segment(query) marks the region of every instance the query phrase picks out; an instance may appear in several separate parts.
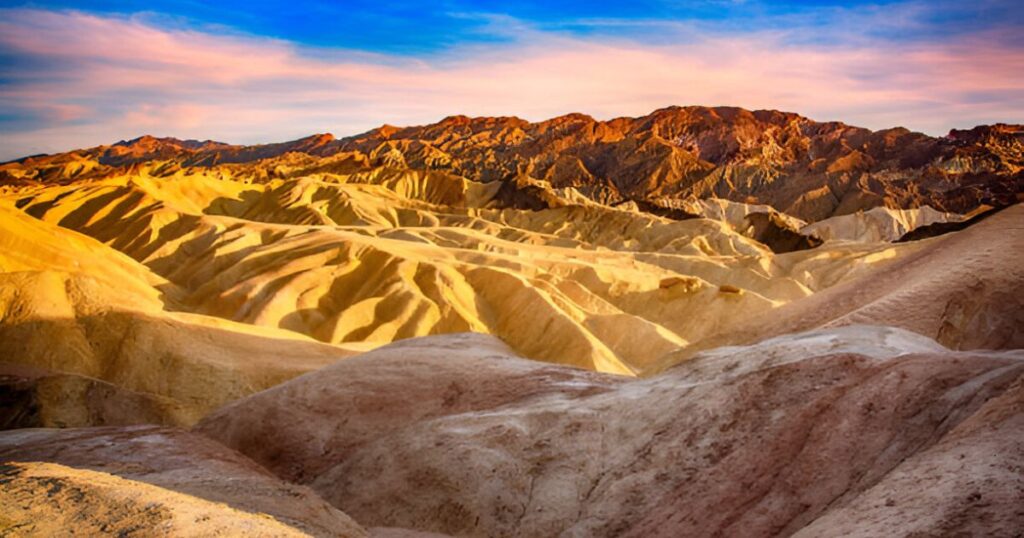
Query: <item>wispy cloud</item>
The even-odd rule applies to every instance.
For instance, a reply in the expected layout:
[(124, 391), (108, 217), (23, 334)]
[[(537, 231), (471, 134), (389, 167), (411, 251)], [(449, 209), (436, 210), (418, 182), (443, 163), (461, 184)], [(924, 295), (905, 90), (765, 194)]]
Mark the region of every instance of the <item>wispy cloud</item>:
[(737, 34), (684, 27), (654, 43), (619, 37), (578, 35), (540, 29), (518, 20), (495, 18), (489, 24), (515, 28), (513, 41), (459, 47), (431, 57), (415, 58), (300, 46), (284, 40), (156, 25), (151, 18), (100, 16), (72, 11), (0, 10), (0, 108), (1, 158), (81, 147), (149, 133), (242, 142), (275, 141), (322, 131), (351, 134), (385, 123), (412, 124), (431, 122), (449, 114), (518, 115), (534, 120), (578, 110), (599, 117), (643, 114), (668, 104), (725, 104), (796, 111), (822, 120), (837, 119), (874, 128), (902, 125), (932, 133), (994, 120), (1024, 122), (1024, 55), (1021, 48), (1004, 46), (1011, 37), (991, 29), (945, 41), (796, 43), (790, 31), (775, 29)]

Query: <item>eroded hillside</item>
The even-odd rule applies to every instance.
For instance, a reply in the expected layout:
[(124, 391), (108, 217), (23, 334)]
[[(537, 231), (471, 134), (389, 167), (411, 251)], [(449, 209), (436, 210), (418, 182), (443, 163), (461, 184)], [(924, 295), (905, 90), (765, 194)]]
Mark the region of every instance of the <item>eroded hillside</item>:
[(691, 107), (602, 122), (577, 114), (534, 124), (514, 118), (449, 118), (432, 126), (379, 129), (343, 140), (324, 135), (281, 144), (243, 146), (152, 137), (0, 165), (0, 428), (17, 430), (0, 434), (0, 529), (41, 536), (75, 524), (89, 532), (286, 535), (405, 536), (705, 536), (994, 534), (1020, 527), (1021, 382), (1024, 315), (1024, 223), (1021, 128), (1004, 125), (981, 127), (938, 139), (897, 129), (877, 132), (777, 112)]

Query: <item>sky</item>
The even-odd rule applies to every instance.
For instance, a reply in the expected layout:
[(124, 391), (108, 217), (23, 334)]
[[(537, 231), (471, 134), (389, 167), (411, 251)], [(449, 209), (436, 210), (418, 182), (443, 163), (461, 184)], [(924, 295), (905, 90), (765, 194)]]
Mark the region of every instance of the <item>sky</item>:
[(988, 122), (1024, 123), (1024, 10), (1018, 0), (780, 1), (743, 0), (535, 1), (328, 1), (322, 0), (122, 1), (0, 0), (0, 160), (98, 145), (148, 134), (241, 143), (278, 142), (325, 131), (341, 136), (360, 133), (383, 124), (412, 125), (430, 123), (450, 115), (512, 115), (535, 121), (577, 111), (602, 119), (642, 115), (669, 105), (725, 105), (793, 111), (820, 121), (836, 120), (873, 129), (901, 126), (935, 135)]

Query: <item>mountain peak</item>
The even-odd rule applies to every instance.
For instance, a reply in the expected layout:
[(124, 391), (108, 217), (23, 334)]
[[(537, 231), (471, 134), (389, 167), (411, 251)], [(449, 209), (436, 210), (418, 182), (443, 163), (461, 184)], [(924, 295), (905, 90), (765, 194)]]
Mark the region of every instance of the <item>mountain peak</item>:
[(317, 147), (325, 145), (336, 140), (333, 134), (329, 133), (317, 133), (301, 139), (297, 140), (297, 145), (307, 145)]

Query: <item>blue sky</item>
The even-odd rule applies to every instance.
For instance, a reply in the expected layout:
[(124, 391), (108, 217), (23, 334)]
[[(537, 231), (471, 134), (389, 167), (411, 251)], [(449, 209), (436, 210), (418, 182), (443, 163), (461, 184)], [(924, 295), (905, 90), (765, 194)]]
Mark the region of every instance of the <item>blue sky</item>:
[(518, 115), (533, 120), (578, 110), (600, 118), (643, 114), (667, 104), (731, 105), (792, 110), (815, 118), (880, 128), (899, 124), (934, 134), (993, 121), (1024, 122), (1024, 10), (1013, 0), (869, 2), (728, 0), (609, 2), (384, 2), (268, 1), (78, 2), (42, 0), (24, 2), (0, 1), (0, 159), (103, 143), (148, 133), (248, 143), (279, 140), (324, 130), (347, 135), (385, 123), (425, 123), (455, 113)]
[[(625, 2), (566, 1), (558, 2), (516, 1), (469, 2), (446, 0), (429, 2), (356, 0), (341, 2), (318, 0), (197, 1), (48, 1), (19, 2), (4, 0), (0, 6), (82, 11), (110, 15), (139, 15), (160, 24), (238, 32), (281, 39), (318, 47), (331, 47), (407, 55), (426, 55), (466, 44), (507, 41), (513, 38), (495, 30), (493, 20), (502, 16), (541, 29), (581, 35), (607, 35), (642, 40), (658, 40), (658, 34), (650, 30), (652, 23), (685, 23), (739, 33), (797, 26), (810, 32), (809, 39), (820, 42), (836, 40), (836, 35), (900, 41), (938, 39), (995, 27), (1021, 27), (1024, 10), (1019, 2), (1007, 0), (906, 2), (901, 0), (851, 1), (828, 0), (767, 2), (754, 0), (644, 0)], [(893, 15), (888, 25), (858, 25), (861, 16), (881, 13)]]

